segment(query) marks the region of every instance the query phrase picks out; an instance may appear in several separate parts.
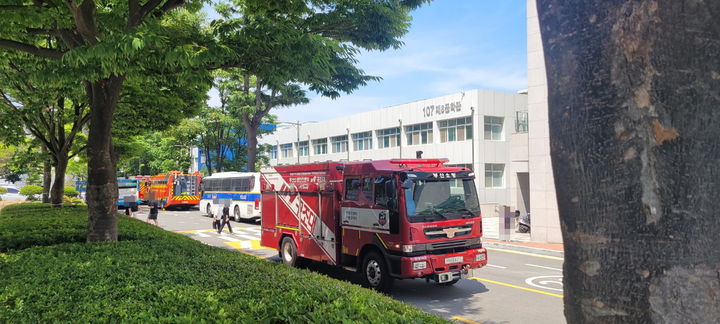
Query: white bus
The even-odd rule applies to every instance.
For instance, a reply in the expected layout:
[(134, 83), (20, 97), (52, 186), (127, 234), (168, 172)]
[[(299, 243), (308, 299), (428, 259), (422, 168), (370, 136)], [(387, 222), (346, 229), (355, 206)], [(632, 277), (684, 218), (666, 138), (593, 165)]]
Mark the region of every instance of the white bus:
[(202, 178), (202, 196), (200, 202), (200, 210), (210, 216), (214, 215), (221, 216), (223, 205), (227, 203), (230, 209), (230, 214), (237, 222), (241, 219), (251, 219), (255, 220), (259, 219), (261, 210), (260, 173), (234, 172), (221, 172)]

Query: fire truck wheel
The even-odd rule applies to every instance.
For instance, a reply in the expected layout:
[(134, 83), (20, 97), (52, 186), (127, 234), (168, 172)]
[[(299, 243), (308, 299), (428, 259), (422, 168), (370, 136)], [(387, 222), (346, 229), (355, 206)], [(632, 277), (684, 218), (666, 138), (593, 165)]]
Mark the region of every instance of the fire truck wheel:
[(295, 242), (289, 237), (284, 237), (281, 243), (280, 252), (280, 256), (283, 263), (289, 266), (296, 267), (302, 267), (304, 264), (303, 259), (297, 256), (297, 248)]
[(363, 259), (363, 267), (360, 269), (363, 281), (367, 287), (383, 292), (389, 292), (392, 287), (393, 281), (384, 258), (376, 252), (370, 250)]

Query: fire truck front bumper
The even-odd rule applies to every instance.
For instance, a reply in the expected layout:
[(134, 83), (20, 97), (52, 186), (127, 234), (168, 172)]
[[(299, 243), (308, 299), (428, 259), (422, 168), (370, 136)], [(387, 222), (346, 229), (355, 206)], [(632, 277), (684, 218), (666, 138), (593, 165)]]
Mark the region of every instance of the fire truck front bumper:
[(437, 255), (433, 255), (429, 254), (421, 256), (411, 257), (400, 257), (400, 278), (426, 278), (434, 280), (440, 283), (447, 282), (462, 278), (467, 278), (475, 276), (475, 270), (479, 269), (487, 264), (487, 252), (485, 248), (479, 248), (456, 253)]

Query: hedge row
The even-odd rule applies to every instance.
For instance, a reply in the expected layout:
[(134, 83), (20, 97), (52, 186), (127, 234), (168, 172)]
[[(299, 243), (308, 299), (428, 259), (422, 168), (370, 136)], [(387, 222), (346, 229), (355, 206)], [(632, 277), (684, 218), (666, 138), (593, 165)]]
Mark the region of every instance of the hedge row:
[[(121, 216), (119, 221), (120, 243), (84, 244), (85, 207), (53, 209), (39, 204), (23, 204), (5, 207), (0, 213), (0, 252), (0, 279), (0, 322), (144, 322), (337, 323), (343, 322), (374, 323), (436, 323), (444, 320), (369, 290), (305, 270), (295, 269), (227, 250), (211, 247), (185, 237)], [(23, 239), (24, 234), (39, 240), (39, 244), (32, 244), (32, 239)]]

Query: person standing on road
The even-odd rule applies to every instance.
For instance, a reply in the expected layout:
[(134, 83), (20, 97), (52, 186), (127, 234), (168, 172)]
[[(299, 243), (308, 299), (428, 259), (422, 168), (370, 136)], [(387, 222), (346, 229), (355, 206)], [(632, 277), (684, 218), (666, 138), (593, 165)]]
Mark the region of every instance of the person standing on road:
[(152, 203), (146, 222), (148, 223), (152, 220), (156, 226), (159, 226), (157, 218), (158, 216), (158, 207), (156, 202)]
[(133, 217), (133, 213), (130, 207), (126, 206), (125, 209), (125, 215), (129, 217)]
[(233, 233), (229, 219), (229, 206), (225, 206), (222, 210), (222, 223), (218, 230), (218, 234), (222, 232), (222, 230), (225, 226), (227, 224), (230, 233)]

